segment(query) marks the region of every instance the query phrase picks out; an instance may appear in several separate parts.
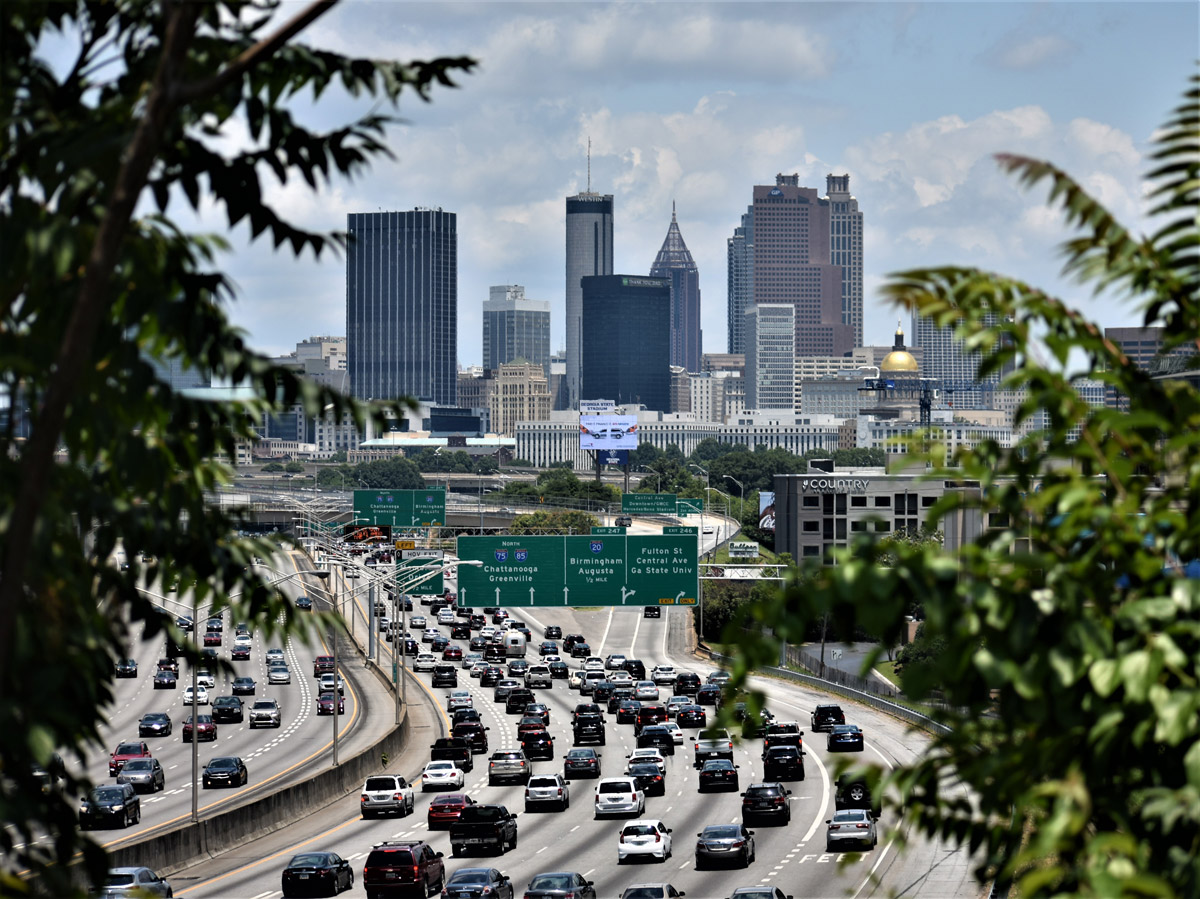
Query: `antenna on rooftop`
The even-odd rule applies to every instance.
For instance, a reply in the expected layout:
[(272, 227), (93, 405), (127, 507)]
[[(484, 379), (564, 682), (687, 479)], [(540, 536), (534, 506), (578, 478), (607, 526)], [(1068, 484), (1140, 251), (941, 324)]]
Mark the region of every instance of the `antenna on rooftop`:
[(590, 135), (588, 138), (587, 161), (587, 192), (591, 193), (590, 192)]

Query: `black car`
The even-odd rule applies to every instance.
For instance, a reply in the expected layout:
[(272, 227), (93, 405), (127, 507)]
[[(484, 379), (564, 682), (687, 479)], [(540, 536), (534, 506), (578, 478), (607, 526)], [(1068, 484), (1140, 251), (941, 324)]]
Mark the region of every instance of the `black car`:
[(118, 678), (136, 678), (138, 674), (138, 669), (137, 660), (130, 658), (126, 658), (117, 660), (115, 667), (115, 676)]
[(522, 687), (518, 687), (510, 690), (504, 698), (506, 714), (523, 714), (527, 706), (536, 702), (533, 692)]
[(840, 706), (832, 704), (825, 704), (816, 706), (811, 715), (811, 729), (815, 732), (825, 731), (836, 725), (845, 724), (845, 715)]
[(469, 651), (482, 653), (486, 648), (489, 642), (486, 638), (477, 636), (470, 638), (470, 641), (468, 645)]
[(172, 733), (172, 722), (170, 716), (163, 712), (152, 712), (143, 715), (139, 722), (138, 731), (138, 737), (167, 736)]
[(573, 723), (573, 741), (576, 746), (586, 743), (596, 743), (604, 746), (606, 742), (603, 716), (598, 714), (588, 713), (578, 715)]
[(629, 766), (626, 771), (626, 775), (633, 778), (646, 796), (657, 795), (665, 795), (665, 778), (655, 763), (638, 763)]
[(282, 893), (285, 898), (307, 895), (334, 895), (353, 888), (354, 876), (349, 862), (332, 852), (320, 851), (303, 853), (293, 856), (282, 873), (281, 880)]
[(637, 734), (636, 742), (637, 748), (647, 748), (652, 747), (658, 749), (662, 756), (673, 756), (675, 752), (675, 744), (673, 735), (670, 729), (662, 725), (647, 725)]
[(426, 841), (389, 841), (373, 845), (364, 865), (362, 880), (368, 896), (377, 897), (388, 895), (413, 894), (419, 896), (427, 896), (436, 891), (436, 885), (445, 883), (445, 870), (442, 852), (436, 852)]
[(699, 791), (704, 792), (712, 790), (724, 789), (736, 791), (740, 788), (737, 766), (726, 759), (713, 759), (704, 763), (699, 773)]
[(549, 625), (544, 628), (543, 637), (548, 640), (557, 640), (562, 639), (562, 631), (560, 626), (554, 625)]
[(743, 869), (755, 860), (754, 832), (736, 824), (707, 825), (703, 831), (698, 833), (695, 854), (695, 869), (701, 869), (711, 862), (736, 861)]
[(306, 610), (311, 610), (313, 606), (312, 598), (304, 594), (297, 597), (294, 604), (297, 609)]
[(577, 642), (570, 648), (570, 654), (572, 658), (585, 658), (591, 655), (590, 645), (585, 642)]
[(767, 782), (759, 784), (751, 784), (742, 794), (742, 817), (743, 825), (747, 825), (754, 819), (769, 819), (781, 822), (785, 825), (790, 822), (791, 814), (788, 797), (792, 791), (785, 788), (783, 784), (778, 782)]
[(643, 618), (661, 618), (661, 609), (657, 606), (645, 606), (643, 612)]
[(451, 638), (456, 639), (460, 639), (471, 640), (471, 635), (469, 626), (464, 623), (454, 625), (451, 629)]
[(450, 641), (448, 637), (439, 634), (432, 639), (429, 643), (429, 651), (438, 654), (442, 653), (450, 645)]
[(106, 784), (95, 788), (82, 802), (79, 814), (80, 826), (84, 830), (97, 826), (105, 826), (115, 824), (125, 828), (140, 821), (140, 800), (132, 784)]
[(160, 670), (155, 673), (152, 683), (155, 690), (162, 689), (176, 689), (178, 679), (176, 674), (169, 670)]
[(232, 695), (255, 695), (256, 689), (256, 683), (253, 678), (246, 676), (241, 676), (235, 678), (232, 684)]
[(548, 640), (546, 641), (542, 641), (539, 646), (539, 656), (555, 655), (559, 655), (558, 644), (554, 641)]
[(632, 700), (634, 690), (630, 687), (618, 686), (607, 699), (607, 711), (611, 714), (617, 712), (623, 702)]
[(479, 719), (461, 721), (453, 725), (452, 730), (453, 736), (467, 741), (471, 748), (473, 754), (484, 753), (488, 751), (489, 745), (487, 734), (488, 728), (482, 724)]
[(864, 740), (862, 730), (856, 725), (850, 724), (834, 725), (827, 736), (827, 751), (864, 751)]
[(620, 702), (616, 711), (616, 723), (621, 724), (625, 724), (636, 723), (638, 710), (642, 707), (639, 701), (631, 699), (627, 699)]
[(237, 757), (217, 757), (210, 760), (203, 769), (203, 788), (207, 789), (218, 786), (226, 786), (235, 787), (248, 783), (248, 770), (241, 758)]
[(212, 701), (212, 718), (214, 722), (242, 722), (244, 718), (243, 702), (239, 697), (230, 695), (218, 697)]
[(525, 891), (524, 899), (563, 899), (568, 896), (574, 899), (596, 899), (593, 881), (585, 880), (583, 876), (574, 872), (551, 872), (549, 873), (540, 873), (532, 877)]
[(596, 778), (600, 777), (600, 757), (593, 748), (574, 748), (569, 750), (564, 758), (564, 778), (571, 779), (578, 777), (589, 777)]
[(698, 704), (693, 704), (680, 707), (676, 716), (676, 723), (682, 728), (694, 728), (701, 729), (707, 726), (707, 715), (705, 710)]
[(514, 893), (511, 879), (495, 868), (467, 867), (456, 870), (446, 882), (442, 895), (456, 899), (513, 899)]
[(443, 687), (457, 687), (458, 683), (457, 676), (457, 670), (453, 665), (441, 664), (434, 667), (432, 678), (432, 687), (436, 688)]
[(786, 745), (769, 748), (764, 755), (764, 778), (770, 780), (786, 781), (795, 780), (805, 780), (805, 775), (802, 751), (795, 746)]
[(193, 620), (191, 616), (179, 616), (176, 620), (176, 625), (181, 631), (188, 632), (192, 631), (194, 626)]
[(585, 638), (580, 634), (568, 634), (562, 638), (563, 648), (565, 651), (570, 652), (576, 643), (584, 642)]
[(550, 662), (548, 666), (550, 670), (551, 679), (567, 679), (569, 676), (569, 668), (565, 662), (559, 660)]
[(646, 680), (646, 670), (644, 662), (638, 659), (633, 659), (627, 658), (623, 664), (623, 670), (630, 674), (633, 681)]
[(550, 721), (550, 710), (548, 706), (543, 703), (535, 702), (527, 705), (525, 709), (525, 715), (539, 718), (543, 724), (548, 726)]
[(544, 728), (543, 730), (524, 734), (521, 739), (521, 747), (529, 760), (554, 760), (554, 739)]
[(722, 689), (718, 684), (708, 683), (702, 686), (696, 695), (696, 702), (700, 705), (705, 705), (720, 706), (722, 695)]
[(483, 671), (480, 678), (480, 684), (482, 687), (495, 686), (503, 677), (503, 670), (496, 666), (488, 666)]

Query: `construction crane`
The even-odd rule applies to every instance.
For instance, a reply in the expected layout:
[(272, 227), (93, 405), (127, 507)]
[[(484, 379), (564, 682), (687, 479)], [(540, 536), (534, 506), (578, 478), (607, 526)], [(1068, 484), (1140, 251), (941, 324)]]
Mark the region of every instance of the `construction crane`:
[(878, 396), (885, 396), (895, 399), (917, 400), (919, 410), (919, 422), (922, 428), (930, 427), (933, 403), (941, 397), (959, 392), (980, 392), (985, 395), (991, 395), (996, 388), (992, 384), (977, 382), (956, 382), (942, 383), (937, 378), (906, 378), (881, 377), (865, 379), (860, 391), (874, 393)]

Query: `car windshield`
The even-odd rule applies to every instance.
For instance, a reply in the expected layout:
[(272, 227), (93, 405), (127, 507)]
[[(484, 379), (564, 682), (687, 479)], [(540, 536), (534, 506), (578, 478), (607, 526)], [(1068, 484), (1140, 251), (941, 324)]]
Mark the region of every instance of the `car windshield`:
[(634, 824), (625, 826), (623, 833), (626, 835), (653, 835), (657, 832), (657, 828), (652, 825), (646, 824)]
[(577, 750), (573, 749), (568, 751), (567, 758), (578, 759), (589, 759), (593, 757), (593, 750)]
[(782, 788), (771, 786), (760, 786), (758, 787), (750, 787), (747, 791), (747, 796), (760, 797), (773, 797), (782, 795)]
[(833, 820), (836, 822), (855, 822), (862, 821), (866, 816), (865, 811), (859, 810), (845, 810), (835, 812)]
[(140, 755), (142, 751), (141, 744), (135, 743), (124, 743), (126, 744), (121, 744), (117, 747), (116, 754), (121, 755), (125, 754)]
[(164, 713), (150, 713), (145, 715), (143, 720), (149, 723), (158, 723), (167, 720), (167, 715)]
[(612, 781), (598, 784), (598, 793), (619, 793), (632, 792), (636, 788), (627, 781)]
[(736, 825), (714, 825), (705, 828), (704, 834), (704, 838), (717, 839), (736, 838), (740, 836), (740, 828)]
[(490, 882), (490, 876), (488, 870), (476, 869), (459, 870), (449, 878), (447, 885), (466, 884), (486, 884)]
[(254, 709), (260, 710), (265, 709), (270, 710), (275, 708), (274, 702), (269, 700), (260, 700), (255, 702)]
[(124, 795), (123, 789), (117, 787), (100, 787), (93, 791), (93, 800), (100, 803), (107, 803), (121, 801)]
[(448, 761), (436, 761), (427, 765), (426, 770), (432, 771), (437, 770), (448, 770), (454, 767), (452, 762)]
[(209, 762), (207, 767), (211, 770), (233, 770), (237, 767), (234, 759), (228, 758), (214, 758)]
[(320, 866), (327, 863), (327, 857), (322, 854), (301, 854), (293, 857), (289, 863), (289, 867)]
[(569, 890), (573, 885), (573, 877), (569, 874), (557, 874), (544, 874), (535, 876), (530, 882), (529, 890)]
[(704, 768), (706, 770), (733, 770), (733, 764), (727, 760), (712, 760), (705, 763)]
[(126, 886), (135, 884), (135, 877), (133, 873), (125, 873), (109, 873), (105, 879), (105, 886), (115, 887), (116, 886)]
[(439, 806), (448, 805), (460, 806), (465, 804), (465, 798), (462, 794), (454, 793), (449, 794), (445, 794), (434, 799), (431, 804)]
[(662, 899), (663, 895), (663, 891), (661, 887), (654, 886), (652, 887), (639, 887), (627, 889), (622, 895), (621, 899)]
[(540, 776), (530, 777), (528, 785), (530, 787), (557, 787), (558, 783), (554, 777)]
[(125, 772), (147, 771), (152, 770), (152, 760), (135, 759), (127, 763), (124, 768)]

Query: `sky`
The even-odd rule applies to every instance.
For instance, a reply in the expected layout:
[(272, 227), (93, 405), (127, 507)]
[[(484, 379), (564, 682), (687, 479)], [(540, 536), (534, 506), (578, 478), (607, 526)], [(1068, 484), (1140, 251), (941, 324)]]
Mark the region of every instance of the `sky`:
[[(1141, 323), (1133, 305), (1062, 281), (1058, 245), (1070, 236), (1040, 187), (1028, 191), (998, 169), (992, 155), (1008, 151), (1054, 161), (1135, 230), (1146, 230), (1143, 176), (1149, 139), (1181, 99), (1200, 52), (1200, 5), (1193, 2), (903, 3), (419, 3), (346, 0), (302, 35), (306, 44), (352, 55), (407, 60), (467, 54), (480, 62), (455, 90), (435, 89), (432, 104), (406, 95), (388, 135), (396, 160), (380, 160), (354, 182), (338, 181), (315, 197), (300, 180), (269, 189), (267, 199), (294, 222), (321, 231), (345, 230), (347, 213), (437, 206), (458, 214), (458, 357), (464, 367), (481, 363), (481, 306), (490, 285), (521, 284), (529, 298), (551, 302), (552, 351), (564, 346), (564, 198), (588, 187), (588, 143), (591, 147), (591, 190), (614, 195), (615, 273), (646, 275), (667, 232), (672, 206), (700, 273), (704, 351), (726, 352), (726, 242), (751, 200), (753, 184), (773, 184), (776, 173), (800, 173), (800, 183), (825, 193), (825, 175), (846, 173), (864, 216), (865, 343), (890, 345), (899, 314), (877, 296), (887, 274), (920, 266), (964, 263), (1022, 278), (1068, 300), (1105, 327)], [(345, 269), (338, 256), (296, 258), (239, 228), (229, 235), (236, 249), (222, 262), (240, 289), (230, 314), (260, 352), (285, 353), (310, 335), (345, 335)], [(317, 106), (298, 106), (302, 120), (330, 128), (370, 108), (331, 89)], [(207, 213), (191, 224), (198, 230), (223, 231), (221, 218)]]

